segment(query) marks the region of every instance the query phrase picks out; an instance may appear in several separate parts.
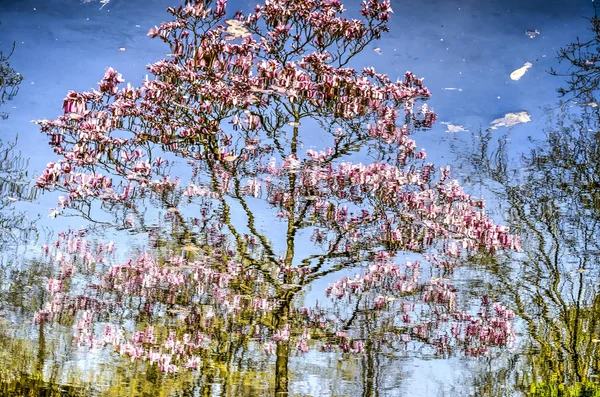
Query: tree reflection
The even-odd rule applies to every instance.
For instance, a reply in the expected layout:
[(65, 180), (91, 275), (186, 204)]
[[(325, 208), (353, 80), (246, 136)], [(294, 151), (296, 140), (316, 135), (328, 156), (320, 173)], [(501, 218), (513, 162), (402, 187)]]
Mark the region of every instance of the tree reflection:
[[(72, 230), (45, 246), (47, 266), (57, 266), (46, 286), (51, 295), (35, 316), (36, 324), (75, 329), (74, 344), (92, 349), (106, 348), (137, 365), (154, 366), (167, 375), (195, 371), (200, 379), (192, 388), (195, 395), (232, 394), (244, 389), (288, 395), (291, 381), (302, 382), (293, 371), (303, 355), (360, 355), (364, 396), (376, 395), (383, 382), (376, 355), (414, 347), (442, 357), (458, 351), (474, 357), (487, 354), (490, 348), (504, 347), (513, 337), (512, 312), (484, 296), (478, 314), (471, 305), (459, 306), (457, 291), (446, 278), (428, 277), (429, 266), (451, 272), (452, 261), (470, 251), (518, 249), (520, 241), (482, 212), (483, 203), (465, 193), (445, 167), (438, 173), (408, 134), (432, 123), (435, 117), (426, 105), (413, 110), (414, 103), (429, 98), (429, 92), (411, 72), (396, 83), (368, 67), (360, 72), (344, 66), (384, 30), (391, 4), (387, 1), (367, 1), (362, 4), (362, 21), (343, 19), (341, 2), (267, 2), (246, 15), (227, 19), (224, 1), (200, 2), (168, 10), (175, 19), (150, 30), (149, 35), (166, 41), (174, 53), (148, 67), (153, 76), (139, 87), (121, 87), (122, 76), (110, 67), (94, 92), (69, 92), (63, 104), (64, 114), (56, 119), (37, 121), (60, 159), (47, 165), (36, 186), (62, 193), (52, 215), (71, 214), (97, 221), (100, 206), (129, 232), (149, 231), (149, 245), (122, 251), (114, 258), (114, 243), (94, 241)], [(332, 301), (304, 307), (303, 298), (316, 287), (322, 288), (319, 298)], [(315, 142), (315, 149), (303, 149), (303, 142)], [(258, 374), (273, 374), (266, 383)]]
[[(15, 43), (13, 43), (12, 48), (6, 56), (0, 48), (0, 106), (4, 104), (7, 100), (11, 100), (17, 94), (19, 85), (24, 78), (10, 66), (9, 60), (13, 53), (15, 48)], [(0, 112), (0, 118), (5, 119), (9, 116), (4, 112)]]
[(600, 19), (597, 14), (597, 7), (594, 2), (595, 16), (589, 19), (591, 26), (589, 29), (592, 33), (591, 37), (582, 40), (578, 36), (576, 41), (560, 49), (558, 53), (558, 59), (561, 63), (565, 62), (568, 66), (568, 70), (565, 72), (552, 69), (550, 71), (551, 75), (567, 77), (567, 87), (562, 87), (557, 90), (562, 96), (571, 96), (586, 103), (595, 103), (597, 97), (596, 93), (600, 86), (600, 55), (598, 50), (600, 43)]
[(27, 241), (36, 236), (37, 232), (35, 226), (36, 218), (30, 216), (24, 211), (19, 211), (15, 205), (19, 202), (23, 202), (35, 200), (38, 191), (32, 187), (29, 174), (27, 170), (28, 162), (16, 148), (17, 141), (6, 143), (0, 140), (0, 247), (9, 244), (14, 244)]
[(510, 395), (515, 389), (533, 396), (570, 396), (597, 395), (600, 391), (596, 386), (600, 369), (600, 292), (598, 287), (600, 246), (600, 154), (599, 112), (596, 108), (575, 106), (570, 102), (549, 112), (552, 122), (545, 140), (527, 155), (516, 161), (510, 157), (510, 142), (506, 135), (501, 137), (495, 146), (491, 131), (485, 131), (476, 137), (477, 147), (467, 162), (479, 171), (472, 182), (481, 183), (500, 200), (511, 225), (523, 238), (524, 253), (499, 257), (476, 256), (471, 259), (492, 274), (486, 285), (494, 294), (503, 295), (511, 302), (510, 306), (523, 321), (523, 341), (516, 356), (497, 359), (492, 367), (503, 369), (483, 373), (476, 380), (477, 395)]
[[(27, 240), (34, 234), (34, 220), (22, 212), (15, 212), (15, 202), (23, 200), (28, 201), (35, 198), (36, 192), (30, 188), (30, 176), (27, 171), (28, 162), (16, 148), (17, 140), (13, 142), (4, 142), (0, 139), (0, 247), (8, 243), (15, 243)], [(8, 100), (12, 99), (17, 94), (19, 85), (23, 79), (21, 75), (10, 67), (9, 60), (15, 48), (14, 43), (8, 55), (4, 55), (0, 48), (0, 107)], [(0, 111), (0, 117), (6, 119), (8, 114)]]
[[(45, 279), (50, 276), (50, 268), (39, 262), (34, 260), (24, 264), (20, 258), (25, 255), (26, 249), (22, 245), (37, 237), (36, 220), (17, 208), (19, 203), (35, 200), (37, 192), (31, 185), (30, 175), (27, 170), (28, 162), (17, 148), (17, 139), (13, 141), (0, 141), (0, 394), (4, 396), (82, 396), (82, 389), (61, 384), (48, 379), (55, 379), (57, 375), (57, 365), (46, 366), (48, 353), (51, 349), (59, 355), (62, 351), (58, 342), (46, 340), (43, 323), (31, 330), (23, 326), (46, 298), (47, 292), (42, 286)], [(0, 107), (15, 96), (23, 77), (10, 67), (9, 60), (14, 50), (14, 44), (7, 56), (0, 50)], [(6, 119), (8, 114), (0, 111), (0, 118)], [(50, 376), (44, 376), (42, 370), (50, 371)]]

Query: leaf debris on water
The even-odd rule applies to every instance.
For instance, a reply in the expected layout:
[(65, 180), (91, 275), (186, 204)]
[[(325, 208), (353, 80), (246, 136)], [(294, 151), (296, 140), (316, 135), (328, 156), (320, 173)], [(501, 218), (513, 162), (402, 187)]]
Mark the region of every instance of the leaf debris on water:
[(525, 32), (525, 33), (528, 37), (533, 39), (534, 38), (541, 33), (537, 30), (526, 29)]
[(493, 120), (491, 123), (490, 129), (497, 129), (500, 127), (511, 127), (517, 124), (532, 122), (531, 117), (526, 110), (518, 113), (507, 113), (504, 117)]
[(513, 80), (518, 81), (527, 71), (527, 70), (533, 66), (533, 64), (529, 62), (526, 62), (522, 67), (514, 71), (510, 74), (510, 78)]
[(445, 132), (454, 133), (462, 132), (464, 131), (468, 131), (461, 125), (455, 125), (449, 122), (441, 122), (441, 124), (443, 124), (447, 126), (447, 128)]

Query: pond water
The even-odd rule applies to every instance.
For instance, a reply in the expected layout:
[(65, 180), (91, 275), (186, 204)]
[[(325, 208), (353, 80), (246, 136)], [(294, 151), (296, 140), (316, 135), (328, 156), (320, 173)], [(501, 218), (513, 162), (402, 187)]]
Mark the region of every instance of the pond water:
[[(217, 114), (217, 94), (203, 91), (202, 112), (192, 113), (186, 104), (192, 91), (215, 83), (214, 76), (197, 84), (180, 83), (182, 101), (153, 99), (154, 118), (119, 114), (125, 124), (102, 124), (101, 115), (92, 120), (122, 140), (104, 141), (108, 133), (82, 137), (86, 113), (77, 111), (81, 98), (62, 103), (67, 93), (95, 90), (110, 66), (135, 88), (154, 78), (145, 66), (168, 58), (175, 49), (146, 33), (173, 16), (164, 11), (177, 0), (25, 0), (0, 2), (0, 188), (0, 247), (0, 394), (4, 396), (211, 396), (215, 395), (374, 396), (600, 396), (600, 265), (600, 115), (596, 101), (600, 36), (593, 2), (586, 0), (540, 0), (391, 2), (390, 32), (364, 46), (348, 64), (358, 70), (369, 65), (395, 81), (411, 70), (432, 93), (426, 104), (438, 114), (437, 123), (412, 134), (417, 150), (406, 165), (398, 157), (405, 143), (373, 143), (367, 133), (368, 115), (354, 126), (326, 113), (333, 105), (295, 108), (289, 92), (273, 83), (260, 93), (273, 100), (261, 109), (255, 86), (251, 103), (222, 110), (222, 132), (180, 134), (189, 125), (209, 127), (205, 114)], [(42, 189), (38, 178), (69, 151), (88, 138), (86, 146), (74, 150), (79, 171), (115, 176), (111, 187), (99, 177), (86, 180), (79, 176)], [(253, 2), (229, 1), (223, 29), (238, 44), (248, 30), (233, 20), (235, 10), (253, 11)], [(447, 166), (469, 197), (442, 188), (440, 167)], [(246, 129), (251, 120), (243, 110), (262, 112), (261, 125), (271, 119), (271, 131)], [(345, 3), (349, 16), (360, 17), (360, 2)], [(159, 71), (158, 84), (172, 84), (169, 72)], [(34, 124), (31, 120), (55, 120), (64, 115), (63, 124)], [(94, 112), (109, 104), (107, 91), (95, 108), (85, 105)], [(181, 137), (177, 147), (164, 143), (174, 134)], [(234, 108), (244, 120), (234, 129)], [(344, 126), (347, 139), (333, 131)]]

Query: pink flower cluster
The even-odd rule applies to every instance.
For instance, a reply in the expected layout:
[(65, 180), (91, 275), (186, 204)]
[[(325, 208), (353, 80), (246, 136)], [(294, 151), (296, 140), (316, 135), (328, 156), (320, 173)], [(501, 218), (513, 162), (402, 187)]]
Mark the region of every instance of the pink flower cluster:
[(124, 356), (134, 360), (144, 361), (158, 366), (161, 371), (168, 373), (178, 372), (181, 368), (190, 369), (197, 369), (201, 361), (201, 353), (209, 347), (210, 339), (200, 332), (195, 335), (187, 334), (178, 337), (174, 332), (170, 332), (160, 343), (154, 326), (148, 326), (142, 331), (136, 331), (132, 333), (128, 341), (123, 330), (112, 325), (106, 325), (102, 336), (94, 342), (99, 346), (112, 345), (115, 351)]
[[(394, 127), (398, 117), (396, 106), (403, 104), (408, 115), (412, 113), (412, 104), (415, 100), (428, 98), (430, 94), (419, 79), (408, 73), (403, 81), (393, 82), (386, 76), (367, 69), (359, 73), (350, 68), (336, 67), (332, 64), (343, 60), (325, 49), (330, 39), (347, 50), (362, 48), (362, 40), (370, 41), (384, 31), (390, 9), (388, 1), (368, 1), (363, 4), (364, 21), (348, 20), (336, 15), (344, 11), (339, 1), (309, 1), (300, 3), (287, 0), (269, 1), (245, 19), (241, 16), (228, 25), (247, 30), (252, 34), (240, 43), (233, 43), (221, 37), (227, 33), (225, 27), (207, 22), (221, 20), (224, 16), (225, 1), (219, 1), (216, 9), (210, 10), (199, 4), (169, 10), (177, 19), (151, 30), (150, 37), (159, 36), (176, 47), (174, 61), (160, 61), (150, 66), (150, 70), (157, 78), (143, 82), (142, 88), (118, 87), (124, 81), (121, 75), (111, 68), (107, 70), (97, 89), (90, 93), (69, 92), (63, 105), (66, 114), (55, 121), (43, 120), (37, 121), (63, 160), (49, 165), (38, 181), (38, 187), (61, 190), (73, 195), (67, 206), (76, 205), (76, 201), (92, 197), (115, 201), (120, 200), (120, 196), (110, 191), (112, 180), (102, 181), (100, 174), (87, 174), (92, 166), (147, 186), (151, 175), (165, 176), (156, 162), (144, 161), (139, 145), (149, 142), (160, 143), (164, 150), (190, 155), (188, 148), (194, 138), (215, 134), (220, 140), (223, 133), (219, 124), (229, 119), (235, 127), (247, 132), (262, 128), (261, 115), (266, 107), (283, 99), (309, 106), (317, 116), (327, 109), (343, 119), (371, 118), (370, 132), (373, 138), (404, 146), (413, 144), (407, 137), (408, 127)], [(299, 33), (309, 27), (320, 31), (321, 38), (305, 37)], [(289, 40), (295, 42), (296, 50), (285, 56), (278, 52), (290, 50), (283, 43)], [(237, 156), (232, 147), (219, 147), (220, 153), (231, 153), (224, 158)], [(250, 181), (247, 190), (255, 196), (259, 194), (256, 183)], [(281, 22), (281, 13), (292, 16), (289, 26)], [(274, 30), (267, 34), (261, 33), (261, 21)], [(203, 32), (193, 30), (205, 22), (212, 28)], [(90, 188), (80, 189), (86, 173), (89, 180)], [(202, 37), (201, 44), (191, 39), (191, 31)], [(196, 156), (208, 155), (211, 151), (198, 151)], [(126, 185), (114, 184), (124, 190)], [(224, 183), (222, 192), (229, 191)]]
[[(436, 320), (418, 324), (412, 328), (411, 335), (423, 340), (429, 340), (439, 353), (448, 353), (453, 346), (461, 348), (468, 356), (479, 356), (489, 353), (492, 347), (505, 347), (514, 341), (516, 336), (512, 321), (515, 317), (515, 313), (496, 302), (492, 303), (488, 296), (484, 296), (482, 300), (481, 311), (474, 316), (460, 310), (454, 310), (438, 316)], [(435, 324), (440, 321), (449, 324), (449, 332), (441, 333), (440, 329)], [(407, 341), (411, 339), (409, 335)]]
[(379, 252), (379, 257), (375, 263), (369, 266), (366, 272), (362, 275), (356, 275), (353, 279), (346, 277), (332, 284), (326, 289), (326, 294), (339, 299), (345, 296), (356, 295), (376, 289), (381, 289), (387, 291), (393, 291), (402, 294), (409, 294), (415, 292), (418, 287), (419, 273), (420, 263), (416, 262), (407, 261), (403, 267), (406, 271), (402, 272), (400, 266), (389, 262), (386, 252)]

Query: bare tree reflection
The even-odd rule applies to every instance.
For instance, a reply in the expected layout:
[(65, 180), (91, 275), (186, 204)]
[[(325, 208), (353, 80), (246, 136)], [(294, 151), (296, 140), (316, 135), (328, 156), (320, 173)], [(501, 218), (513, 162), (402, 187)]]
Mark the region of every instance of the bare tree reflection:
[(594, 16), (589, 19), (590, 25), (591, 37), (581, 39), (577, 37), (575, 42), (569, 44), (565, 47), (561, 48), (558, 53), (558, 59), (560, 63), (566, 63), (569, 68), (565, 71), (559, 71), (555, 69), (550, 70), (551, 75), (567, 77), (567, 86), (559, 88), (558, 91), (562, 96), (571, 96), (586, 103), (595, 103), (597, 96), (597, 92), (600, 87), (600, 55), (598, 50), (600, 43), (600, 19), (597, 14), (597, 5), (593, 2), (594, 8)]
[[(35, 191), (30, 188), (30, 176), (27, 172), (28, 162), (16, 148), (17, 141), (7, 143), (0, 140), (0, 246), (10, 243), (15, 243), (29, 239), (35, 232), (33, 226), (34, 220), (22, 212), (14, 211), (16, 201), (35, 199)], [(19, 85), (24, 78), (10, 66), (8, 61), (15, 48), (14, 42), (11, 51), (5, 56), (0, 48), (0, 107), (8, 100), (12, 99), (17, 94)], [(8, 117), (8, 113), (0, 112), (0, 117), (4, 119)]]
[(16, 140), (7, 144), (0, 140), (0, 247), (7, 244), (14, 244), (27, 241), (33, 238), (37, 235), (35, 224), (37, 218), (29, 215), (26, 211), (18, 210), (16, 206), (17, 202), (33, 201), (37, 196), (37, 190), (31, 187), (31, 183), (30, 176), (27, 170), (28, 162), (16, 148)]
[(552, 123), (547, 133), (547, 138), (528, 154), (515, 161), (510, 155), (510, 141), (506, 135), (496, 139), (489, 130), (475, 136), (476, 148), (467, 162), (477, 174), (472, 181), (482, 185), (500, 199), (510, 224), (523, 238), (523, 254), (494, 257), (473, 257), (472, 261), (488, 272), (487, 287), (495, 294), (504, 295), (522, 321), (522, 342), (515, 354), (497, 359), (474, 379), (477, 396), (508, 396), (518, 390), (533, 396), (585, 396), (600, 392), (596, 384), (600, 371), (600, 291), (598, 285), (600, 278), (600, 130), (598, 108), (574, 106), (570, 101), (555, 110), (549, 110)]
[[(21, 244), (29, 242), (37, 236), (36, 219), (17, 207), (19, 203), (35, 200), (37, 193), (31, 186), (31, 176), (27, 173), (28, 162), (17, 149), (17, 139), (8, 142), (0, 140), (0, 396), (78, 396), (84, 394), (81, 388), (55, 381), (59, 377), (56, 363), (48, 366), (48, 352), (52, 350), (59, 354), (64, 352), (59, 341), (47, 341), (44, 323), (31, 329), (23, 324), (30, 324), (30, 319), (35, 311), (47, 297), (47, 292), (43, 286), (44, 282), (51, 274), (51, 269), (38, 261), (30, 259), (26, 264), (22, 259), (28, 249)], [(21, 75), (10, 67), (9, 60), (15, 48), (14, 43), (7, 56), (0, 50), (0, 107), (17, 95), (19, 85), (23, 79)], [(0, 111), (0, 118), (6, 119), (8, 114)]]
[[(8, 100), (12, 100), (17, 93), (19, 85), (24, 78), (10, 66), (9, 60), (13, 53), (15, 48), (15, 43), (13, 43), (12, 47), (6, 56), (0, 48), (0, 106), (4, 104)], [(5, 119), (8, 117), (8, 113), (0, 112), (0, 118)]]

